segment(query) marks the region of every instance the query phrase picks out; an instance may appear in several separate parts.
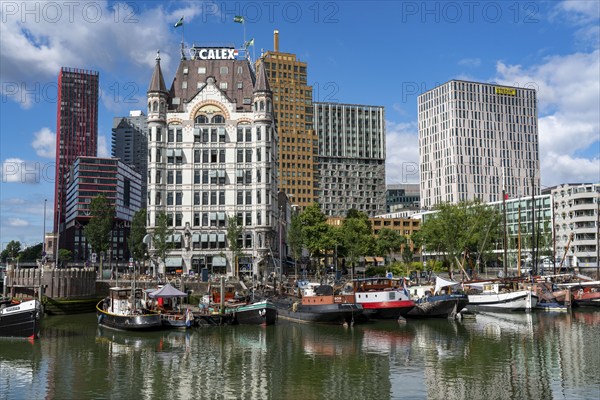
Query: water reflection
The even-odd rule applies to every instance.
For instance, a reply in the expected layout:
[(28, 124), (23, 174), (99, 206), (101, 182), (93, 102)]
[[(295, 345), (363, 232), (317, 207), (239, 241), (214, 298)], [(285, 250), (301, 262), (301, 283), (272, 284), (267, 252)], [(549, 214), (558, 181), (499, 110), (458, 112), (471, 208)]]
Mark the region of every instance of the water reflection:
[(94, 315), (46, 318), (42, 331), (42, 339), (33, 343), (25, 341), (0, 341), (1, 398), (20, 398), (103, 399), (132, 397), (145, 399), (166, 398), (197, 399), (210, 398), (278, 398), (295, 399), (332, 398), (408, 398), (412, 399), (517, 398), (540, 398), (577, 399), (598, 398), (600, 365), (598, 332), (600, 312), (573, 312), (573, 314), (481, 314), (474, 320), (455, 321), (437, 320), (411, 321), (405, 324), (393, 322), (369, 323), (350, 328), (283, 323), (268, 327), (240, 326), (201, 328), (183, 332), (171, 331), (140, 333), (121, 332), (97, 327)]

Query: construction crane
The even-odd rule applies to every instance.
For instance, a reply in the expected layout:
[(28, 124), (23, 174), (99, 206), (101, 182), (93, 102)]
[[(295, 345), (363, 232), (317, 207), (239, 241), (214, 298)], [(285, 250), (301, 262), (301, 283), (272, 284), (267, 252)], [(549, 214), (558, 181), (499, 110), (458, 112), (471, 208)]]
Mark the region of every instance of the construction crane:
[(566, 258), (567, 253), (571, 242), (573, 238), (573, 232), (571, 232), (569, 236), (569, 238), (564, 250), (564, 254), (561, 260), (558, 271), (560, 272), (562, 268), (564, 262)]

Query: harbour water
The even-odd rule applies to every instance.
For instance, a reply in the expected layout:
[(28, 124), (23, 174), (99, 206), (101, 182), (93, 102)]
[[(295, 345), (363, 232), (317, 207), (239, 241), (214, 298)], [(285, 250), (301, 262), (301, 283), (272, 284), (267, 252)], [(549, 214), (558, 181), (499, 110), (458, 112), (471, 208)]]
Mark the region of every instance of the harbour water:
[(368, 323), (348, 328), (340, 326), (318, 326), (278, 322), (274, 327), (232, 326), (195, 328), (187, 332), (173, 331), (130, 333), (98, 328), (94, 314), (45, 318), (40, 339), (33, 342), (0, 339), (0, 399), (350, 399), (600, 399), (600, 312), (585, 310), (570, 314), (534, 313), (477, 315), (476, 319), (459, 321), (437, 320)]

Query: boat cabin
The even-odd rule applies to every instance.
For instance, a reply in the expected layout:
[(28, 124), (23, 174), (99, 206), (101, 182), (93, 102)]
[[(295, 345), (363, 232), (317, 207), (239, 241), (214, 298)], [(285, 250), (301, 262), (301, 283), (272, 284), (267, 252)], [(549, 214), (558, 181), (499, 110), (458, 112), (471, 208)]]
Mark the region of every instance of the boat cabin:
[(300, 287), (302, 298), (302, 305), (314, 305), (337, 304), (347, 304), (354, 303), (354, 295), (344, 295), (342, 294), (334, 295), (333, 287), (326, 285), (322, 285), (315, 283), (310, 283)]
[(391, 290), (398, 290), (403, 288), (403, 280), (396, 278), (372, 277), (374, 278), (369, 278), (357, 279), (353, 281), (354, 291), (357, 292), (382, 291)]
[(137, 309), (141, 309), (142, 289), (138, 288), (135, 291), (135, 299), (132, 299), (132, 289), (130, 288), (114, 287), (109, 289), (108, 301), (105, 305), (105, 311), (115, 314), (124, 315), (130, 314)]

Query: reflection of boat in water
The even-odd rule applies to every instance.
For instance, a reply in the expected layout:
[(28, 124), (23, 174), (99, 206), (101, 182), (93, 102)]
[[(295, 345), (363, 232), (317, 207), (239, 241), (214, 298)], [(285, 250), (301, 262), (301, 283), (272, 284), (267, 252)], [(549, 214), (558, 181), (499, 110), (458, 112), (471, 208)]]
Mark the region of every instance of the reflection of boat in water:
[(277, 308), (269, 299), (248, 304), (244, 304), (236, 307), (227, 307), (225, 312), (229, 314), (233, 314), (237, 323), (243, 325), (261, 325), (265, 326), (274, 324), (277, 317)]
[(566, 305), (559, 303), (555, 301), (541, 301), (536, 304), (535, 309), (538, 310), (550, 312), (567, 312), (569, 309)]
[(109, 289), (109, 297), (99, 302), (97, 306), (97, 312), (98, 324), (104, 326), (115, 329), (128, 330), (147, 330), (158, 329), (162, 327), (162, 322), (160, 314), (148, 311), (143, 308), (141, 303), (142, 293), (141, 289), (137, 288), (132, 296), (132, 288), (126, 288), (114, 287)]
[(39, 337), (40, 327), (40, 322), (42, 314), (42, 308), (41, 303), (37, 300), (31, 300), (17, 303), (7, 300), (5, 300), (0, 303), (0, 337), (36, 338)]
[(363, 309), (360, 305), (354, 304), (354, 295), (334, 295), (332, 286), (326, 285), (321, 285), (314, 283), (310, 283), (300, 287), (302, 294), (301, 298), (293, 296), (282, 296), (271, 299), (277, 308), (278, 315), (280, 318), (298, 322), (321, 323), (339, 324), (348, 323), (353, 323), (357, 317), (362, 314)]
[(530, 313), (493, 313), (479, 312), (473, 323), (474, 324), (482, 329), (485, 336), (487, 336), (499, 339), (502, 335), (507, 333), (533, 335), (533, 321), (534, 315)]

